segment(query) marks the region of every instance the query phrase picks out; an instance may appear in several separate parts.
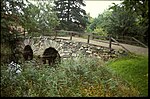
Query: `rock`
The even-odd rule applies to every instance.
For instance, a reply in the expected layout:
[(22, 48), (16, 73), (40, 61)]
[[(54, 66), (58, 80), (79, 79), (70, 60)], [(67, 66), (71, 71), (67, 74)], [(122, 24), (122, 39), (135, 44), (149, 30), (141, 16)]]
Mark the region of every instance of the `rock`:
[(83, 48), (87, 51), (89, 49), (87, 48)]
[(73, 45), (72, 41), (71, 43), (70, 41), (70, 45)]
[(93, 52), (88, 50), (85, 52), (91, 54)]
[(65, 43), (68, 44), (71, 42), (66, 40)]
[(65, 55), (61, 56), (61, 58), (69, 58), (71, 56), (69, 55)]
[(82, 47), (87, 48), (89, 46), (87, 44), (83, 44)]
[(103, 55), (108, 55), (108, 53), (103, 53)]
[(64, 53), (69, 53), (69, 51), (64, 51)]
[(76, 54), (76, 57), (79, 57), (80, 54)]
[(102, 59), (100, 56), (97, 56), (97, 58)]
[(99, 50), (102, 48), (100, 47), (95, 47)]
[(72, 56), (75, 57), (78, 55), (76, 53), (72, 53)]
[(93, 57), (93, 55), (91, 54), (88, 56)]
[(109, 57), (114, 58), (118, 57), (116, 56), (118, 55), (113, 54)]
[(114, 49), (112, 52), (111, 50), (111, 54), (115, 54), (115, 53)]
[(83, 50), (85, 48), (81, 47), (80, 48), (79, 50)]
[(72, 54), (73, 53), (76, 53), (78, 51), (75, 49), (71, 49)]
[(116, 51), (115, 54), (118, 55), (119, 55), (119, 51)]
[(54, 40), (57, 42), (61, 42), (61, 40), (59, 39)]
[(88, 49), (87, 47), (87, 50), (91, 50), (90, 46)]
[(65, 60), (68, 59), (64, 57), (63, 59)]
[(123, 50), (119, 50), (118, 53), (121, 54), (125, 53), (125, 51)]
[(86, 50), (84, 49), (80, 51), (83, 55), (84, 54), (86, 53)]
[(97, 53), (93, 53), (94, 56), (98, 56), (98, 54)]

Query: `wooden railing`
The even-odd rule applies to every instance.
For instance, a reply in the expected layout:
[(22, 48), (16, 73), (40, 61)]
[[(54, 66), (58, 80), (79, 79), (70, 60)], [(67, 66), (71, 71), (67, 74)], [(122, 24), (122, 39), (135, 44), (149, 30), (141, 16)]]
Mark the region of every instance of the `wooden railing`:
[(131, 52), (127, 49), (116, 40), (112, 37), (111, 36), (111, 40), (113, 40), (115, 42), (124, 49), (128, 52)]
[[(124, 49), (129, 52), (129, 50), (128, 50), (123, 46), (118, 43), (120, 42), (118, 42), (113, 38), (112, 38), (110, 34), (107, 38), (107, 36), (97, 36), (92, 33), (81, 33), (73, 31), (65, 31), (61, 30), (57, 30), (55, 31), (56, 35), (55, 33), (55, 39), (58, 35), (58, 32), (64, 32), (69, 34), (70, 36), (70, 40), (72, 40), (73, 35), (82, 35), (80, 34), (88, 36), (87, 37), (87, 42), (89, 45), (90, 41), (90, 37), (92, 37), (92, 39), (97, 38), (104, 38), (109, 40), (109, 42), (105, 42), (105, 43), (109, 43), (109, 49), (111, 52), (112, 48), (112, 44), (119, 45), (120, 46)], [(115, 43), (113, 42), (112, 41), (112, 40), (116, 42)], [(116, 44), (116, 43), (117, 43), (118, 44)]]
[(121, 43), (127, 44), (134, 45), (147, 48), (149, 47), (143, 43), (135, 38), (134, 37), (126, 36), (122, 37), (124, 36), (119, 36), (119, 38), (116, 38), (114, 39)]
[[(80, 36), (87, 36), (87, 43), (90, 44), (90, 39), (91, 37), (93, 41), (94, 38), (99, 38), (103, 39), (103, 38), (109, 41), (101, 40), (95, 40), (97, 41), (107, 43), (109, 44), (109, 48), (111, 52), (112, 48), (112, 44), (115, 45), (116, 45), (120, 46), (128, 52), (131, 52), (126, 48), (120, 43), (119, 44), (119, 40), (125, 41), (125, 40), (121, 39), (116, 39), (111, 36), (112, 35), (104, 36), (95, 35), (95, 33), (80, 32), (70, 31), (59, 30), (55, 30), (53, 33), (54, 39), (58, 37), (60, 33), (67, 33), (65, 36), (69, 35), (70, 36), (70, 40), (72, 40), (73, 36), (77, 35)], [(128, 39), (128, 41), (126, 40), (126, 42), (128, 42), (134, 43), (134, 42), (138, 43), (147, 48), (147, 46), (138, 40), (133, 37), (130, 37), (126, 36)], [(132, 38), (134, 41), (131, 41)]]
[(88, 44), (90, 41), (90, 36), (93, 36), (89, 33), (85, 33), (72, 31), (68, 31), (60, 30), (56, 30), (55, 33), (55, 39), (58, 35), (58, 32), (64, 32), (70, 35), (70, 40), (72, 40), (72, 37), (75, 35), (83, 35), (81, 34), (86, 35), (88, 36), (87, 41)]

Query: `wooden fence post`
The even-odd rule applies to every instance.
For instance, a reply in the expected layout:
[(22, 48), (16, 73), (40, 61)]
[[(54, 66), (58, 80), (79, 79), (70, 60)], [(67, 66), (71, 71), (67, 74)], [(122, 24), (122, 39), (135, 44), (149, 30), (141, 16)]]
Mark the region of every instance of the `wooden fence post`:
[(87, 43), (89, 44), (90, 37), (89, 33), (88, 36)]
[(72, 33), (70, 33), (70, 40), (72, 40)]
[(58, 38), (57, 37), (57, 31), (55, 31), (55, 35), (54, 39)]
[(111, 34), (109, 34), (109, 47), (111, 53)]
[(23, 33), (24, 36), (24, 40), (25, 38), (25, 31), (24, 29), (24, 35)]

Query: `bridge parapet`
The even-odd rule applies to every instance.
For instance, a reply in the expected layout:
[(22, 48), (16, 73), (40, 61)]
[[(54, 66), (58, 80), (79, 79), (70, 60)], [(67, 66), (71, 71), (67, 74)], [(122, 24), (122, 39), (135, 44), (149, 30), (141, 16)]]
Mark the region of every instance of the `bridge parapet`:
[(116, 58), (121, 55), (126, 55), (127, 53), (125, 51), (121, 50), (114, 50), (113, 48), (110, 54), (110, 49), (107, 47), (99, 46), (86, 43), (82, 42), (77, 42), (70, 40), (62, 39), (58, 38), (54, 39), (49, 38), (42, 40), (42, 43), (41, 41), (38, 37), (36, 41), (37, 42), (33, 41), (36, 42), (31, 46), (33, 49), (35, 55), (39, 56), (39, 55), (41, 56), (45, 49), (51, 46), (52, 47), (54, 47), (59, 53), (61, 57), (65, 59), (68, 58), (78, 57), (80, 54), (90, 57), (95, 57), (103, 60), (106, 61), (111, 58)]

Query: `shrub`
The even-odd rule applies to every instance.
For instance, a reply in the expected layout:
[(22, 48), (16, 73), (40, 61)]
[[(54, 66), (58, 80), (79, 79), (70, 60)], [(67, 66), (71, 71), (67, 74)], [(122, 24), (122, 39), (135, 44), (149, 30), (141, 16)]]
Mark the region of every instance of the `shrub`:
[(6, 72), (6, 65), (0, 66), (3, 67), (1, 73), (2, 71), (1, 80), (2, 78), (1, 87), (1, 96), (11, 96), (16, 97), (16, 96), (37, 97), (55, 97), (53, 96), (62, 97), (66, 97), (70, 96), (74, 97), (79, 96), (79, 97), (88, 96), (88, 97), (95, 96), (104, 97), (131, 96), (138, 96), (138, 91), (127, 83), (126, 81), (122, 80), (117, 76), (108, 71), (105, 67), (103, 61), (101, 61), (95, 58), (90, 58), (83, 56), (81, 56), (74, 59), (70, 59), (62, 60), (61, 64), (59, 64), (56, 68), (45, 65), (35, 66), (32, 61), (29, 61), (22, 65), (23, 69), (23, 72), (19, 75), (17, 75), (10, 79), (8, 72), (7, 70)]

